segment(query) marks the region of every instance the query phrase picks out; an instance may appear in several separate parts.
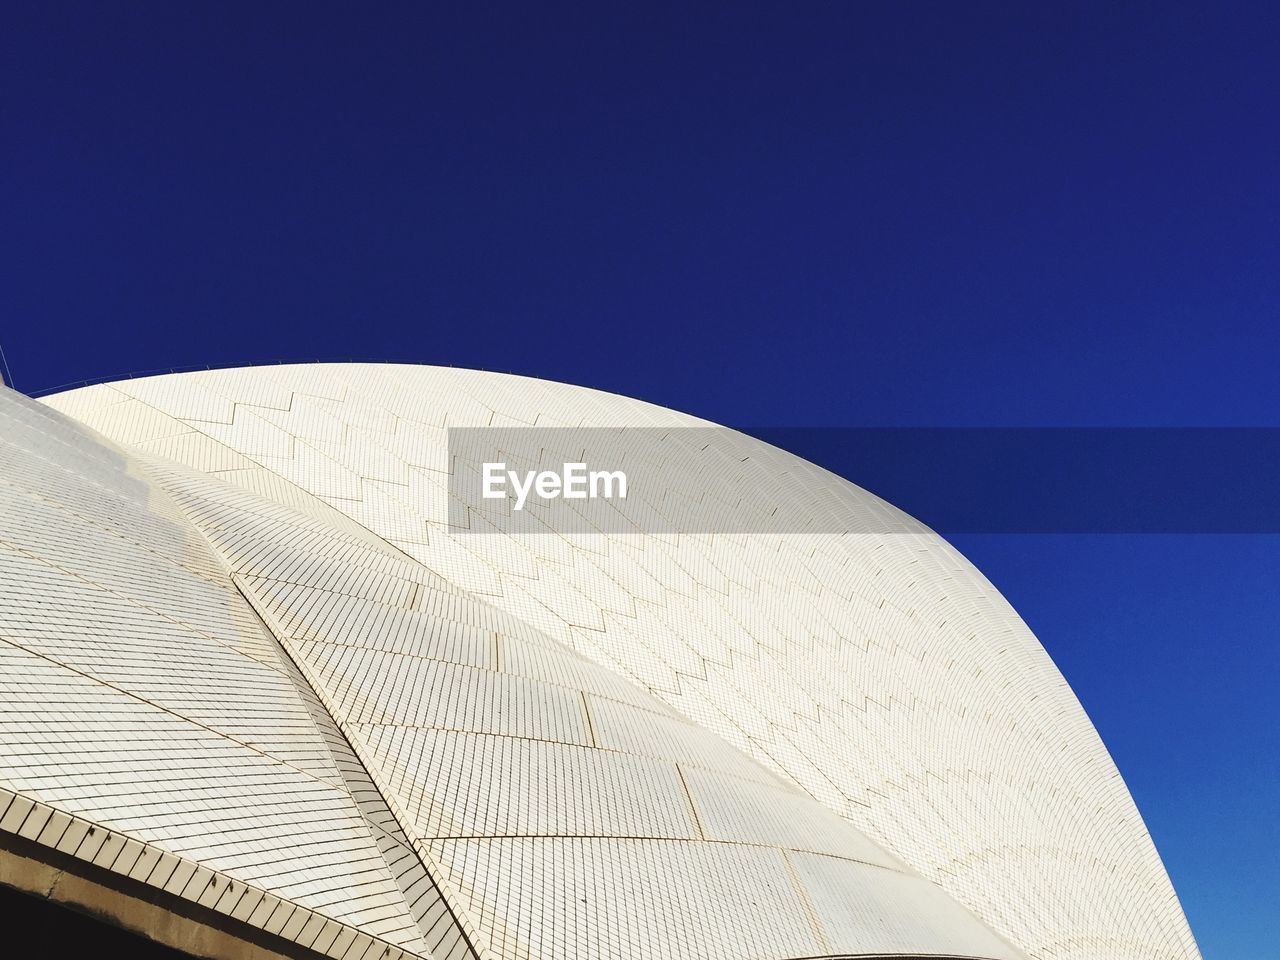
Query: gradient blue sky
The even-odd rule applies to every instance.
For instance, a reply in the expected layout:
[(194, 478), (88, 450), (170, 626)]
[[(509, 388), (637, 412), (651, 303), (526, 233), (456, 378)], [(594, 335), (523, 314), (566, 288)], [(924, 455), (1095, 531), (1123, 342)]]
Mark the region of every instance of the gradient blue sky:
[[(740, 426), (1280, 425), (1280, 26), (1274, 6), (1218, 4), (865, 3), (573, 6), (461, 4), (437, 7), (8, 2), (0, 16), (0, 339), (20, 390), (159, 367), (313, 357), (375, 357), (508, 370), (620, 391)], [(1280, 898), (1280, 739), (1277, 735), (1280, 536), (954, 536), (1023, 614), (1080, 695), (1138, 800), (1209, 960), (1274, 958)]]

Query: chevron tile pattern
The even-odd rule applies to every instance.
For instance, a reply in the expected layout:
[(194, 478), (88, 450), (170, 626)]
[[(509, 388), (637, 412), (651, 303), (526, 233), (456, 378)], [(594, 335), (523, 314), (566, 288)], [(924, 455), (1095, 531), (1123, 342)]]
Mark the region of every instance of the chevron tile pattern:
[[(139, 503), (171, 523), (179, 577), (214, 579), (240, 632), (225, 640), (240, 658), (266, 666), (293, 692), (298, 739), (276, 715), (242, 716), (217, 682), (160, 669), (154, 682), (128, 674), (141, 696), (343, 789), (402, 927), (395, 948), (432, 956), (463, 950), (484, 957), (805, 957), (873, 955), (1075, 958), (1198, 957), (1166, 873), (1119, 775), (1076, 699), (1034, 637), (989, 583), (944, 541), (867, 493), (788, 455), (740, 437), (742, 455), (764, 463), (757, 497), (813, 519), (812, 532), (791, 534), (507, 536), (450, 529), (449, 497), (451, 426), (680, 427), (706, 423), (637, 401), (553, 383), (476, 372), (390, 365), (311, 365), (175, 375), (90, 387), (45, 399), (58, 430), (80, 430), (78, 447), (112, 450)], [(213, 614), (155, 560), (161, 551), (147, 540), (137, 574), (97, 541), (79, 544), (27, 504), (5, 510), (6, 536), (127, 603), (211, 633)], [(56, 496), (57, 508), (109, 525), (91, 491)], [(116, 616), (140, 651), (167, 649), (123, 609)], [(705, 488), (714, 509), (744, 509), (732, 489)], [(840, 532), (861, 516), (875, 516), (885, 533)], [(64, 633), (87, 619), (68, 598)], [(625, 503), (637, 515), (671, 507), (639, 499)], [(136, 523), (120, 521), (111, 536), (137, 539)]]

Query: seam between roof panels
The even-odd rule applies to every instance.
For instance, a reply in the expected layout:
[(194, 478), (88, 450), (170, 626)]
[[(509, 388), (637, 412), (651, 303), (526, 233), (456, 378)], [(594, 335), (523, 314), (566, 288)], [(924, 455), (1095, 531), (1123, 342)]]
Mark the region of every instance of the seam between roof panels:
[(362, 739), (351, 730), (351, 726), (334, 710), (329, 692), (300, 654), (295, 650), (268, 610), (264, 608), (250, 590), (242, 586), (240, 575), (232, 573), (230, 577), (232, 583), (262, 621), (303, 678), (338, 730), (343, 736), (407, 840), (430, 880), (435, 886), (473, 956), (481, 960), (499, 960), (481, 938), (479, 929), (462, 904), (460, 897), (444, 877), (443, 873), (411, 828), (411, 821), (385, 784), (376, 764), (372, 763)]
[(33, 649), (6, 633), (0, 633), (0, 642), (115, 692), (243, 748), (262, 758), (291, 770), (303, 777), (329, 789), (340, 789), (334, 784), (298, 766), (271, 754), (256, 746), (197, 720), (179, 713), (170, 707), (157, 703), (101, 677), (69, 664), (52, 655)]

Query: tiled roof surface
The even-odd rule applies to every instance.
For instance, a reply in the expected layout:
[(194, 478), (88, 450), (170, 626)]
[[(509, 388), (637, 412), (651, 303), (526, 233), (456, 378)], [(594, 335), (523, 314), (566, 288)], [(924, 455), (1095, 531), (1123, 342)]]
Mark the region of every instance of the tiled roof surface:
[[(422, 367), (314, 365), (158, 377), (72, 391), (46, 402), (122, 444), (119, 448), (11, 393), (4, 394), (5, 501), (0, 521), (0, 589), (7, 591), (0, 649), (44, 660), (1, 670), (0, 718), (15, 717), (16, 750), (0, 762), (0, 784), (85, 817), (118, 817), (119, 830), (151, 828), (155, 797), (174, 791), (174, 823), (139, 840), (187, 843), (194, 862), (241, 870), (239, 877), (419, 955), (546, 958), (789, 957), (898, 954), (1117, 960), (1199, 956), (1169, 882), (1123, 783), (1075, 698), (1034, 637), (988, 582), (946, 543), (863, 491), (777, 451), (749, 448), (769, 460), (779, 488), (759, 493), (815, 515), (817, 532), (803, 534), (519, 536), (464, 534), (448, 528), (446, 427), (525, 423), (552, 426), (701, 426), (701, 421), (625, 398), (521, 378)], [(897, 528), (885, 534), (820, 533), (825, 510), (876, 515)], [(34, 704), (60, 703), (70, 719), (39, 728)], [(58, 750), (87, 766), (39, 779)], [(145, 815), (113, 800), (122, 780)]]

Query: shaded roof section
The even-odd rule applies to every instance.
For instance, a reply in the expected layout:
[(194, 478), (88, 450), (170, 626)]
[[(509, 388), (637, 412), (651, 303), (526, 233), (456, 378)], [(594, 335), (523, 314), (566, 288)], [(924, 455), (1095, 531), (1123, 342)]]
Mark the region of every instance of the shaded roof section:
[(429, 888), (410, 904), (403, 886), (423, 872), (419, 863), (389, 862), (387, 826), (379, 822), (376, 796), (358, 794), (362, 774), (305, 682), (232, 583), (224, 566), (181, 511), (128, 454), (60, 415), (6, 390), (0, 393), (0, 765), (1, 827), (132, 878), (203, 903), (222, 890), (215, 902), (257, 924), (336, 942), (343, 927), (353, 934), (334, 956), (362, 956), (354, 941), (417, 956), (430, 956), (418, 919), (433, 897)]

